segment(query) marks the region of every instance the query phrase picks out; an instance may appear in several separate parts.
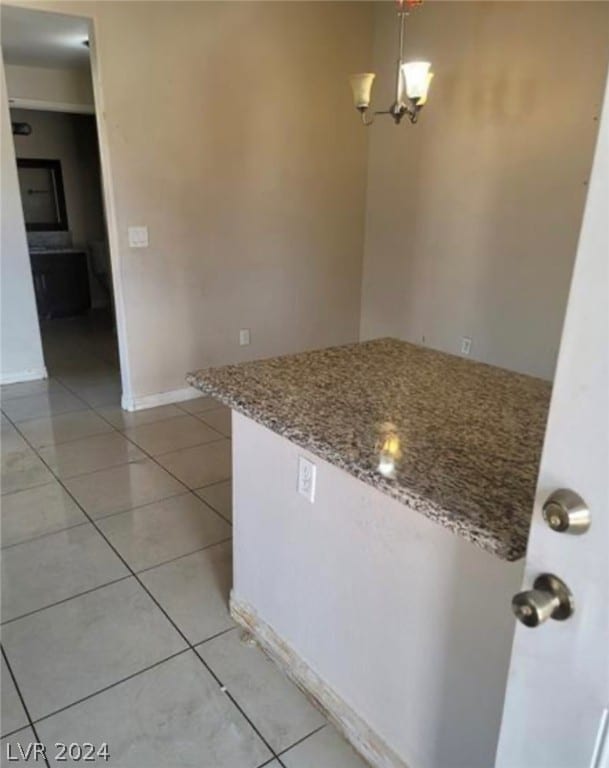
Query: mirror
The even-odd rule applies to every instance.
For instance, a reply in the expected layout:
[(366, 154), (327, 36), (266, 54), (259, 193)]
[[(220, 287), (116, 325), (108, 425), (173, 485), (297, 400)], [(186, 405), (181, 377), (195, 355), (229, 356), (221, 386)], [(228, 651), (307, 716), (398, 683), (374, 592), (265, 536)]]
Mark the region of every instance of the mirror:
[(26, 231), (49, 231), (68, 230), (68, 225), (61, 167), (61, 162), (57, 160), (17, 158), (17, 163), (20, 189), (26, 227)]

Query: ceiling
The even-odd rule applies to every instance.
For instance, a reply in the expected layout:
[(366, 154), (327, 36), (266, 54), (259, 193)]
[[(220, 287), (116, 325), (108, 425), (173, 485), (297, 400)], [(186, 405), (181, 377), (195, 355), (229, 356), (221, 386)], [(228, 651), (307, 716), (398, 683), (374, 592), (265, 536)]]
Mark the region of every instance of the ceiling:
[(88, 38), (88, 20), (83, 18), (30, 10), (3, 5), (0, 7), (1, 39), (4, 60), (6, 64), (59, 68), (87, 68), (89, 63), (89, 50), (82, 42)]

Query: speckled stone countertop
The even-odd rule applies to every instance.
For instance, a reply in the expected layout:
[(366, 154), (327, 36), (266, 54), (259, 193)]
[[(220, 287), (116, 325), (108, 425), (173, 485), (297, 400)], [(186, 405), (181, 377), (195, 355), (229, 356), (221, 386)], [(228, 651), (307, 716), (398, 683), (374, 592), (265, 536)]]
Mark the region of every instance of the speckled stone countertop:
[(502, 559), (518, 560), (525, 552), (550, 395), (549, 382), (391, 339), (381, 339), (355, 344), (189, 373), (187, 380), (193, 386), (392, 497)]

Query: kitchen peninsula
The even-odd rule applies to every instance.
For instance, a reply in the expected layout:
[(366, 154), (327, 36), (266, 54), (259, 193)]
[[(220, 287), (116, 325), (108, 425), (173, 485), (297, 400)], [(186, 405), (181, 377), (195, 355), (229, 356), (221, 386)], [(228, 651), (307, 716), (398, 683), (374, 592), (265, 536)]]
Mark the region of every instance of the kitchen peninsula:
[[(310, 694), (373, 766), (419, 768), (486, 768), (493, 763), (514, 625), (509, 599), (519, 588), (536, 483), (550, 394), (547, 382), (389, 338), (190, 373), (188, 383), (233, 408), (234, 578), (231, 607), (234, 618), (248, 628), (289, 675)], [(296, 492), (300, 459), (314, 463), (316, 473), (313, 500)]]

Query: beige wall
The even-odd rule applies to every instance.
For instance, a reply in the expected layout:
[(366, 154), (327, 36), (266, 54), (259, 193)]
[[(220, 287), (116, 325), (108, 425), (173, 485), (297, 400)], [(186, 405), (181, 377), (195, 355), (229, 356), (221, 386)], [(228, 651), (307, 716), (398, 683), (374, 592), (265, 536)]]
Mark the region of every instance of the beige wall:
[(93, 95), (90, 71), (86, 69), (73, 69), (51, 68), (11, 65), (5, 65), (9, 98), (13, 99), (38, 102), (48, 104), (50, 108), (55, 104), (93, 110)]
[[(450, 352), (459, 352), (461, 335), (473, 337), (472, 356), (483, 361), (552, 379), (584, 204), (609, 53), (609, 4), (603, 2), (551, 3), (432, 2), (426, 4), (412, 16), (406, 38), (409, 57), (429, 57), (436, 73), (428, 105), (417, 125), (396, 127), (385, 117), (370, 129), (369, 170), (361, 329), (363, 339), (390, 334)], [(391, 102), (395, 53), (395, 18), (391, 3), (377, 4), (373, 69), (378, 73), (375, 100), (382, 109)]]
[(1, 184), (0, 293), (0, 383), (8, 383), (30, 379), (42, 378), (46, 375), (42, 351), (26, 237), (21, 205), (5, 82), (4, 68), (0, 60), (1, 157), (0, 180)]
[[(372, 8), (365, 3), (220, 2), (44, 2), (23, 5), (93, 16), (103, 102), (102, 115), (120, 241), (113, 270), (124, 285), (115, 298), (122, 303), (132, 394), (137, 397), (181, 388), (188, 369), (357, 340), (359, 326), (366, 164), (366, 137), (352, 114), (346, 78), (370, 60)], [(150, 248), (130, 251), (127, 238), (128, 225), (149, 225)], [(238, 346), (239, 328), (251, 328), (251, 347)]]

